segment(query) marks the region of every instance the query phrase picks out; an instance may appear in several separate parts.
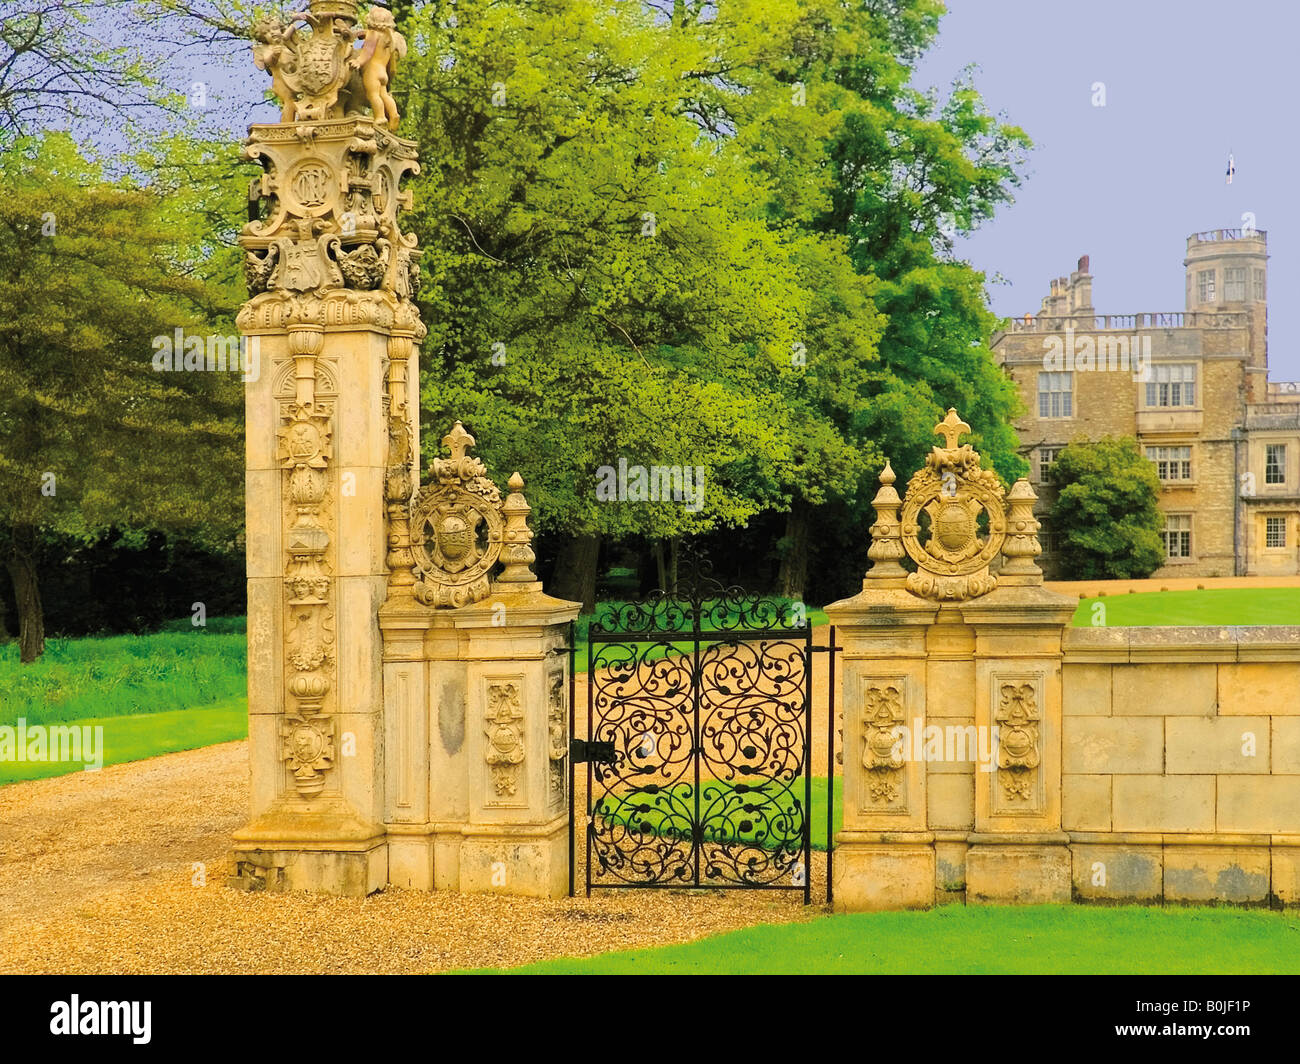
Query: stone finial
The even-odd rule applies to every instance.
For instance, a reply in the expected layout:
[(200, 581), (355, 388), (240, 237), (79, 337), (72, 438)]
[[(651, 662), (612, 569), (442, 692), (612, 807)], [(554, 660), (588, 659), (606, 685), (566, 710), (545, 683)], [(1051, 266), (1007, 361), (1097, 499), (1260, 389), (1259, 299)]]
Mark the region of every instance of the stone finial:
[(442, 438), (441, 443), (450, 451), (452, 460), (458, 462), (466, 456), (467, 451), (475, 445), (475, 438), (465, 430), (461, 421), (457, 420), (449, 433)]
[[(522, 492), (525, 483), (517, 471), (507, 480), (510, 492), (502, 505), (505, 524), (501, 557), (504, 567), (497, 580), (497, 584), (534, 585), (540, 590), (540, 585), (531, 567), (536, 557), (531, 545), (533, 534), (526, 521), (531, 509)], [(511, 589), (526, 590), (521, 587)]]
[(864, 579), (864, 588), (905, 587), (907, 574), (900, 562), (905, 553), (902, 543), (899, 513), (902, 501), (894, 486), (896, 476), (888, 459), (879, 477), (881, 486), (872, 502), (878, 519), (869, 529), (873, 541), (867, 553), (874, 563)]
[(1043, 581), (1042, 569), (1034, 561), (1041, 553), (1041, 545), (1037, 537), (1040, 524), (1033, 514), (1033, 505), (1038, 498), (1028, 480), (1022, 477), (1016, 481), (1007, 497), (1007, 536), (1002, 549), (1006, 561), (999, 574), (999, 582), (1004, 585), (1041, 585)]
[(936, 435), (942, 435), (945, 440), (945, 448), (951, 450), (957, 449), (960, 436), (970, 434), (972, 427), (961, 419), (954, 408), (949, 408), (943, 421), (936, 425), (934, 431)]
[[(283, 19), (272, 17), (260, 19), (252, 28), (254, 64), (272, 76), (272, 90), (281, 103), (281, 123), (330, 121), (360, 114), (361, 105), (369, 105), (376, 125), (395, 131), (400, 117), (388, 86), (399, 60), (404, 59), (408, 49), (404, 37), (398, 32), (392, 12), (376, 3), (368, 9), (363, 27), (357, 27), (357, 4), (352, 0), (313, 0), (308, 10), (295, 11)], [(360, 49), (353, 48), (357, 39), (365, 39)]]

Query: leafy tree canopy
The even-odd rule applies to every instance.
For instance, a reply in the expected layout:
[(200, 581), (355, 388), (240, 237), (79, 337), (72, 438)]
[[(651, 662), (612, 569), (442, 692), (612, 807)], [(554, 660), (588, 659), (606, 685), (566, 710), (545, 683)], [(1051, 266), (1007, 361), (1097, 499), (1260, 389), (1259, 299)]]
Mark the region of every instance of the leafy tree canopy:
[(1157, 505), (1161, 486), (1153, 463), (1141, 456), (1135, 439), (1107, 437), (1097, 441), (1077, 440), (1065, 447), (1047, 472), (1049, 481), (1058, 491), (1050, 512), (1052, 527), (1057, 533), (1062, 566), (1067, 579), (1137, 579), (1148, 577), (1165, 561), (1165, 551), (1161, 536), (1165, 521)]

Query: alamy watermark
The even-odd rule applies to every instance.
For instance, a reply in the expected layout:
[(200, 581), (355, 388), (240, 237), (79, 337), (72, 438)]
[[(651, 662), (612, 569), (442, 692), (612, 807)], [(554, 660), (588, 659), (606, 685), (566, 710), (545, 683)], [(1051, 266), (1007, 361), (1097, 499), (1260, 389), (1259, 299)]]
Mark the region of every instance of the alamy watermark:
[(207, 336), (187, 335), (177, 326), (172, 336), (161, 335), (153, 337), (152, 344), (154, 351), (152, 363), (155, 372), (238, 372), (245, 383), (256, 381), (260, 374), (260, 337), (213, 334)]
[(1050, 372), (1131, 372), (1134, 381), (1145, 382), (1150, 379), (1151, 347), (1151, 336), (1136, 334), (1130, 336), (1085, 334), (1076, 337), (1072, 327), (1066, 326), (1063, 335), (1044, 336), (1043, 370)]
[(103, 726), (75, 725), (28, 725), (25, 718), (19, 718), (15, 725), (0, 725), (0, 762), (39, 762), (70, 763), (81, 762), (85, 771), (97, 771), (103, 767)]
[(704, 466), (630, 465), (626, 458), (619, 458), (617, 467), (604, 465), (597, 469), (596, 499), (603, 502), (678, 502), (689, 512), (697, 513), (704, 507)]
[(976, 762), (983, 772), (995, 772), (999, 741), (999, 724), (991, 727), (970, 725), (925, 725), (922, 718), (914, 718), (911, 726), (900, 723), (884, 730), (894, 741), (888, 755), (893, 762), (943, 762), (947, 763)]

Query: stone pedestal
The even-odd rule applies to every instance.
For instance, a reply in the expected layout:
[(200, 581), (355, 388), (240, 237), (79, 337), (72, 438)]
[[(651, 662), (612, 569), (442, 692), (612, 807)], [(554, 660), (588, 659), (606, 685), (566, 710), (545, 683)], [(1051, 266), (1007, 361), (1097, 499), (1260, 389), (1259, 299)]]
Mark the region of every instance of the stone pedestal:
[(485, 600), (463, 608), (433, 609), (412, 600), (391, 602), (379, 613), (385, 641), (385, 715), (391, 759), (384, 809), (390, 848), (389, 879), (395, 886), (554, 897), (566, 895), (568, 887), (569, 622), (577, 616), (579, 604), (554, 599), (536, 590), (517, 591), (499, 584)]
[(401, 182), (418, 170), (416, 145), (393, 134), (401, 118), (386, 79), (406, 49), (389, 10), (372, 4), (361, 29), (355, 0), (313, 0), (309, 10), (257, 24), (253, 54), (282, 103), (281, 122), (251, 127), (243, 155), (264, 169), (249, 191), (249, 219), (239, 235), (250, 297), (237, 317), (262, 369), (247, 390), (247, 532), (251, 822), (234, 835), (233, 886), (365, 895), (388, 884), (557, 896), (567, 888), (568, 657), (561, 649), (578, 605), (547, 598), (536, 580), (522, 479), (514, 473), (505, 499), (480, 460), (466, 453), (475, 441), (458, 421), (442, 442), (451, 455), (431, 462), (429, 484), (415, 494), (419, 433), (418, 341), (426, 334), (414, 302), (420, 279), (416, 238), (400, 226), (411, 199)]
[(992, 771), (980, 773), (975, 793), (975, 825), (966, 859), (967, 902), (1041, 903), (1071, 900), (1071, 858), (1061, 819), (1062, 637), (1077, 603), (1037, 586), (1004, 586), (962, 606), (962, 616), (975, 632), (975, 715), (978, 729), (998, 729), (997, 759)]
[[(969, 428), (952, 411), (936, 429), (947, 445), (935, 447), (900, 499), (888, 464), (882, 474), (870, 554), (874, 563), (858, 595), (825, 608), (843, 643), (842, 676), (844, 828), (834, 842), (835, 907), (842, 911), (920, 907), (949, 902), (1044, 902), (1070, 899), (1071, 867), (1068, 838), (1061, 828), (1062, 635), (1076, 604), (1041, 587), (1032, 488), (1022, 479), (1007, 494), (969, 446), (956, 443)], [(902, 568), (905, 557), (916, 563), (914, 572)]]
[(837, 911), (928, 906), (934, 901), (935, 857), (933, 837), (927, 827), (925, 765), (912, 757), (911, 733), (924, 727), (927, 711), (926, 633), (939, 608), (898, 589), (867, 588), (857, 597), (826, 607), (842, 644), (843, 778), (843, 829), (835, 837), (834, 904)]

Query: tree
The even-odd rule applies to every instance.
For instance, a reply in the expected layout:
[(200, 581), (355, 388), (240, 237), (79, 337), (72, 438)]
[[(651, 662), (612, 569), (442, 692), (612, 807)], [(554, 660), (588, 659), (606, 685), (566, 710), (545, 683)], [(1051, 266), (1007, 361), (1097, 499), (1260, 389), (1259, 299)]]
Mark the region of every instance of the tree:
[(1098, 441), (1076, 440), (1063, 449), (1048, 471), (1048, 478), (1058, 494), (1050, 509), (1051, 526), (1057, 533), (1063, 571), (1068, 579), (1144, 579), (1164, 563), (1165, 553), (1161, 537), (1164, 521), (1158, 506), (1160, 483), (1153, 464), (1142, 456), (1133, 437), (1106, 437)]
[(149, 62), (129, 42), (138, 0), (10, 0), (0, 21), (0, 140), (31, 133), (57, 122), (152, 110), (159, 105), (151, 90), (159, 61)]
[[(885, 453), (901, 468), (917, 465), (933, 442), (932, 427), (951, 404), (975, 427), (975, 442), (1007, 481), (1025, 470), (1010, 425), (1020, 400), (987, 349), (993, 326), (981, 274), (953, 256), (953, 237), (976, 227), (1012, 198), (1027, 137), (987, 111), (967, 77), (943, 98), (908, 88), (916, 58), (933, 42), (943, 8), (936, 0), (806, 1), (560, 0), (546, 5), (468, 0), (391, 5), (412, 48), (396, 80), (404, 134), (420, 142), (423, 160), (411, 223), (423, 246), (421, 308), (430, 332), (422, 353), (425, 458), (456, 417), (467, 422), (495, 476), (523, 472), (542, 533), (562, 533), (555, 591), (591, 602), (601, 539), (639, 537), (656, 544), (779, 516), (780, 591), (803, 593), (818, 516), (846, 531), (823, 544), (823, 558), (856, 554)], [(698, 512), (664, 501), (601, 500), (595, 493), (601, 470), (624, 464), (706, 467), (709, 490)], [(159, 7), (188, 13), (202, 34), (225, 33), (246, 0), (153, 0)]]
[[(402, 30), (416, 45), (400, 75), (406, 106), (403, 130), (420, 141), (426, 169), (414, 188), (426, 283), (419, 299), (430, 331), (423, 355), (426, 441), (436, 441), (454, 417), (480, 426), (481, 453), (500, 476), (521, 469), (544, 530), (564, 530), (572, 538), (558, 565), (558, 593), (590, 600), (594, 590), (594, 546), (603, 537), (642, 535), (663, 540), (745, 522), (767, 509), (788, 509), (792, 495), (852, 490), (879, 452), (848, 436), (824, 407), (827, 394), (855, 401), (861, 369), (874, 358), (875, 320), (868, 280), (850, 269), (845, 238), (785, 223), (768, 211), (774, 183), (755, 162), (752, 142), (714, 123), (701, 99), (716, 93), (710, 76), (717, 42), (713, 29), (660, 19), (653, 7), (578, 0), (542, 7), (471, 2), (426, 5), (408, 16)], [(706, 469), (707, 489), (698, 511), (673, 503), (600, 498), (595, 490), (601, 471), (621, 462), (632, 465)], [(742, 48), (751, 65), (767, 46), (763, 10), (747, 4)], [(823, 121), (812, 111), (804, 123), (815, 132)]]
[(1008, 482), (1026, 471), (1011, 424), (1022, 409), (1014, 385), (995, 365), (988, 343), (999, 320), (989, 311), (984, 276), (954, 254), (955, 237), (970, 233), (1013, 199), (1030, 142), (1025, 132), (987, 111), (968, 70), (945, 95), (908, 86), (915, 60), (934, 42), (944, 6), (936, 0), (869, 0), (856, 9), (829, 2), (820, 9), (834, 31), (821, 36), (817, 61), (834, 83), (854, 93), (828, 148), (835, 174), (834, 200), (817, 224), (850, 237), (855, 268), (878, 279), (874, 299), (886, 325), (879, 346), (882, 367), (865, 412), (866, 426), (902, 468), (917, 466), (932, 443), (930, 428), (954, 405), (975, 429), (973, 443)]
[(44, 626), (36, 559), (41, 540), (55, 534), (91, 541), (108, 528), (189, 530), (199, 541), (228, 542), (236, 537), (242, 508), (241, 387), (236, 372), (159, 372), (153, 356), (180, 331), (203, 344), (200, 362), (206, 366), (209, 336), (224, 337), (223, 357), (234, 334), (232, 299), (202, 279), (221, 257), (199, 257), (192, 241), (195, 215), (170, 206), (159, 190), (105, 180), (99, 166), (81, 155), (67, 135), (19, 140), (0, 157), (0, 235), (7, 252), (0, 262), (0, 547), (17, 599), (21, 661), (31, 662), (44, 650)]

